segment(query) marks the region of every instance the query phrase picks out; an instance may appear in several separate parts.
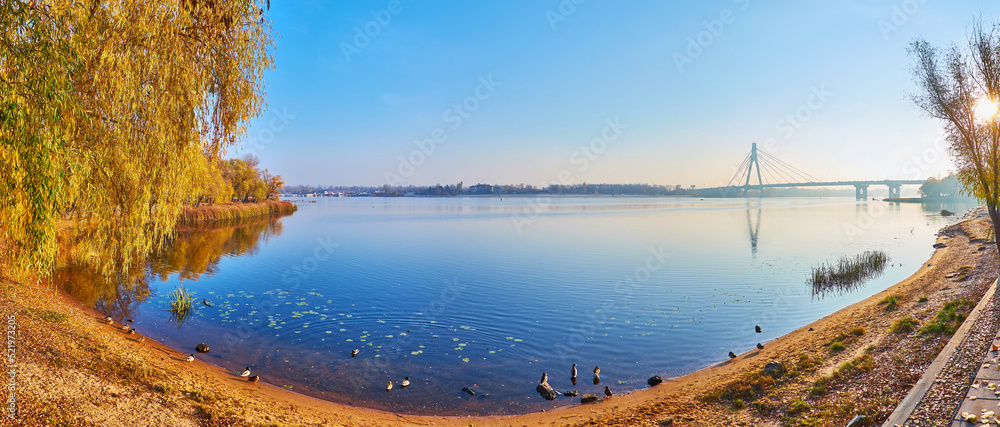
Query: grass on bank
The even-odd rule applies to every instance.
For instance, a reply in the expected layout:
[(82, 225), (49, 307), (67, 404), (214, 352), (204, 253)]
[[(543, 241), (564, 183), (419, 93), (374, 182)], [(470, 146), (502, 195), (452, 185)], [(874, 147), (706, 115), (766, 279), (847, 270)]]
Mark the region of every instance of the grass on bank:
[(955, 333), (967, 317), (966, 313), (970, 311), (974, 305), (971, 301), (962, 298), (960, 299), (951, 301), (945, 304), (937, 314), (927, 323), (920, 328), (919, 335), (951, 335)]
[(169, 294), (171, 305), (170, 311), (171, 313), (170, 320), (179, 326), (184, 324), (189, 318), (193, 311), (194, 305), (194, 298), (188, 290), (182, 284)]
[(264, 202), (254, 203), (233, 203), (206, 205), (185, 208), (178, 219), (177, 224), (190, 226), (205, 225), (228, 224), (239, 222), (244, 220), (292, 213), (298, 209), (296, 205), (289, 201), (279, 201), (269, 200)]
[(895, 295), (891, 295), (884, 298), (879, 304), (881, 305), (885, 305), (885, 311), (892, 311), (896, 309), (898, 305), (899, 297)]
[(808, 281), (812, 286), (814, 295), (824, 295), (831, 292), (847, 292), (858, 288), (867, 280), (882, 274), (889, 259), (888, 255), (883, 251), (867, 251), (853, 257), (843, 256), (834, 264), (825, 263), (813, 268), (811, 275)]

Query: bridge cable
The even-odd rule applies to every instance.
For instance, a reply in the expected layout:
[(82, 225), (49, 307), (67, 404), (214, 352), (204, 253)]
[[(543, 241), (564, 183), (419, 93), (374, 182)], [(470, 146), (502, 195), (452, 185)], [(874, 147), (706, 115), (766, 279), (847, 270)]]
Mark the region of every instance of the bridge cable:
[(763, 170), (766, 176), (767, 175), (773, 182), (771, 183), (778, 183), (779, 179), (775, 177), (771, 170), (772, 166), (768, 164), (764, 163), (759, 163), (760, 166), (763, 166)]
[(789, 175), (787, 171), (785, 171), (776, 165), (770, 162), (765, 162), (766, 167), (771, 170), (777, 176), (776, 183), (789, 183), (794, 182), (794, 178)]
[(764, 153), (769, 164), (777, 170), (781, 172), (784, 178), (789, 183), (793, 183), (797, 180), (806, 181), (810, 180), (794, 168), (789, 167), (786, 163), (782, 162), (773, 156), (766, 153)]
[(751, 158), (751, 154), (747, 154), (743, 161), (740, 165), (736, 172), (727, 185), (728, 186), (732, 186), (734, 182), (738, 182), (737, 180), (743, 176), (742, 171), (747, 167), (749, 162)]
[(751, 160), (751, 156), (749, 153), (744, 159), (740, 166), (730, 181), (729, 185), (732, 185), (734, 182), (738, 184), (742, 177), (746, 173), (744, 172), (749, 164)]
[(766, 152), (758, 150), (758, 153), (762, 153), (770, 159), (778, 163), (791, 170), (796, 172), (803, 177), (809, 178), (813, 182), (820, 182), (821, 180), (789, 164)]
[(781, 181), (782, 180), (787, 183), (791, 183), (795, 181), (795, 179), (790, 172), (784, 170), (777, 165), (773, 164), (765, 158), (766, 162), (765, 163), (769, 168), (773, 168), (775, 172), (779, 177)]

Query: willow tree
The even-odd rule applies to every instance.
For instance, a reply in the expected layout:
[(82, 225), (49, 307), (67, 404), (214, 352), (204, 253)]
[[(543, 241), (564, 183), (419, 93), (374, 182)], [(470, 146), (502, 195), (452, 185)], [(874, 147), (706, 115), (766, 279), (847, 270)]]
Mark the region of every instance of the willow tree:
[(197, 196), (200, 181), (211, 172), (210, 162), (245, 134), (247, 121), (263, 109), (263, 72), (271, 66), (272, 31), (261, 0), (167, 0), (163, 1), (31, 0), (0, 1), (0, 253), (8, 265), (7, 273), (48, 271), (57, 252), (56, 227), (62, 219), (70, 219), (88, 244), (79, 247), (78, 254), (104, 266), (123, 270), (169, 235), (182, 206)]
[(909, 52), (917, 61), (912, 73), (921, 91), (913, 96), (913, 101), (931, 117), (941, 120), (951, 156), (957, 168), (957, 176), (967, 190), (986, 205), (996, 236), (1000, 236), (1000, 213), (997, 208), (1000, 203), (1000, 125), (997, 115), (1000, 98), (1000, 34), (998, 25), (987, 27), (978, 22), (973, 25), (966, 48), (953, 45), (946, 49), (935, 48), (923, 39), (912, 42)]

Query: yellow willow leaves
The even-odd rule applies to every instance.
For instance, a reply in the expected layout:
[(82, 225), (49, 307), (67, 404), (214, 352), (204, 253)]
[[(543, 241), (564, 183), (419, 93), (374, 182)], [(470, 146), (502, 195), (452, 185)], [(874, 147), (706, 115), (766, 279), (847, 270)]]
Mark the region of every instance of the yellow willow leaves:
[(168, 237), (182, 205), (193, 201), (216, 174), (209, 162), (244, 135), (247, 121), (263, 109), (263, 72), (271, 66), (272, 31), (262, 1), (239, 0), (129, 1), (0, 1), (0, 248), (13, 273), (50, 269), (56, 252), (55, 225), (60, 219), (72, 219), (80, 243), (72, 256), (102, 265), (104, 273), (129, 270), (129, 265)]

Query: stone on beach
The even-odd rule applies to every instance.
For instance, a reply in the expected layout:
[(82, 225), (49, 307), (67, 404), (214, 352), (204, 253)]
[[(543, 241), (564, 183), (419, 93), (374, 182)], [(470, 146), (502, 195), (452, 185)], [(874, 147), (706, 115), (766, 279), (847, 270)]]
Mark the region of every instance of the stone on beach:
[(592, 403), (597, 401), (598, 400), (598, 396), (594, 394), (585, 394), (581, 396), (581, 403)]
[(536, 390), (544, 399), (549, 400), (554, 400), (559, 394), (547, 383), (543, 383), (536, 386)]
[(655, 386), (661, 384), (663, 381), (662, 377), (658, 375), (653, 376), (647, 380), (647, 384), (651, 386)]
[(785, 374), (785, 368), (780, 362), (776, 361), (771, 361), (764, 366), (764, 372), (773, 378), (777, 378)]
[(857, 415), (848, 423), (846, 427), (862, 427), (871, 425), (871, 420), (867, 416), (863, 415)]
[(205, 343), (201, 343), (196, 346), (196, 351), (200, 353), (206, 353), (210, 351), (210, 347), (206, 344)]

